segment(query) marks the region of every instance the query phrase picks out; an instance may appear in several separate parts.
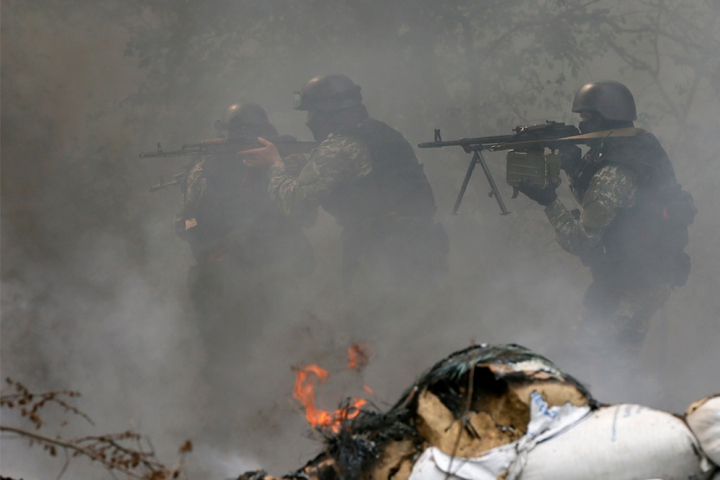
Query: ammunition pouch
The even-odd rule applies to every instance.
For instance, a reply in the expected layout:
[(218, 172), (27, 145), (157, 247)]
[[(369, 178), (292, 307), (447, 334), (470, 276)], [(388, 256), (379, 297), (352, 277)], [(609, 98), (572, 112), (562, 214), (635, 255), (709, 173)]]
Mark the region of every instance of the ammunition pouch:
[(535, 187), (541, 190), (550, 187), (557, 187), (561, 184), (560, 171), (561, 161), (558, 155), (551, 153), (544, 153), (541, 151), (518, 151), (512, 150), (507, 154), (506, 161), (506, 180), (508, 184), (513, 187), (514, 192), (512, 198), (516, 198), (519, 191), (518, 187), (522, 185), (527, 185)]

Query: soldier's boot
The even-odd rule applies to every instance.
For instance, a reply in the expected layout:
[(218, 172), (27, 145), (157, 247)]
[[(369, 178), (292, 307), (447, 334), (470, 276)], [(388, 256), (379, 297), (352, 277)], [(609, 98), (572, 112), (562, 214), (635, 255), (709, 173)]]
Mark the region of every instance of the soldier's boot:
[(649, 319), (637, 314), (632, 317), (624, 315), (617, 316), (614, 321), (615, 337), (617, 342), (631, 357), (636, 358), (639, 354), (649, 329)]

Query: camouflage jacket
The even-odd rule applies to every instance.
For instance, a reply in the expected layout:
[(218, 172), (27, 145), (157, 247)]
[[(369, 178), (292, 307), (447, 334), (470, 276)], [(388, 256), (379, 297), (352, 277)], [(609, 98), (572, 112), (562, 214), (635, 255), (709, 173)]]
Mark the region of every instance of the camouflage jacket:
[(203, 166), (206, 159), (200, 159), (189, 167), (181, 184), (181, 209), (176, 215), (176, 222), (183, 222), (177, 227), (178, 235), (182, 237), (182, 233), (189, 225), (185, 225), (186, 221), (193, 221), (199, 203), (207, 186), (207, 180), (203, 173)]
[(596, 172), (582, 198), (579, 218), (574, 217), (558, 198), (545, 208), (545, 212), (554, 229), (557, 242), (568, 252), (583, 257), (601, 244), (602, 236), (617, 216), (621, 209), (630, 207), (634, 204), (637, 187), (635, 172), (627, 166), (616, 164), (609, 164), (602, 167)]
[(251, 172), (235, 155), (204, 158), (191, 165), (181, 186), (182, 207), (175, 217), (176, 233), (189, 243), (196, 259), (203, 260), (219, 251), (246, 265), (265, 264), (277, 261), (283, 256), (290, 257), (291, 263), (296, 257), (311, 255), (309, 244), (300, 226), (288, 219), (269, 197), (267, 187), (269, 180), (265, 172)]
[(273, 166), (270, 170), (269, 192), (274, 201), (281, 206), (288, 216), (301, 220), (306, 219), (340, 187), (351, 185), (369, 175), (373, 169), (372, 156), (368, 147), (359, 140), (344, 135), (331, 135), (314, 150), (307, 164), (296, 179), (288, 173), (283, 166)]
[(544, 209), (555, 230), (558, 243), (566, 250), (580, 257), (584, 264), (590, 267), (594, 278), (633, 288), (671, 282), (681, 286), (687, 278), (690, 267), (690, 260), (683, 250), (688, 242), (688, 229), (696, 212), (690, 194), (684, 191), (677, 182), (672, 164), (656, 137), (646, 131), (634, 137), (608, 139), (591, 149), (579, 165), (579, 169), (568, 175), (571, 189), (582, 207), (578, 215), (569, 212), (558, 199)]
[(436, 209), (432, 189), (412, 147), (400, 133), (384, 123), (367, 117), (356, 126), (346, 127), (331, 135), (314, 150), (308, 163), (297, 179), (293, 179), (279, 168), (273, 169), (270, 190), (275, 201), (291, 216), (301, 216), (321, 205), (348, 231), (363, 228), (362, 224), (382, 218), (414, 218), (429, 225)]

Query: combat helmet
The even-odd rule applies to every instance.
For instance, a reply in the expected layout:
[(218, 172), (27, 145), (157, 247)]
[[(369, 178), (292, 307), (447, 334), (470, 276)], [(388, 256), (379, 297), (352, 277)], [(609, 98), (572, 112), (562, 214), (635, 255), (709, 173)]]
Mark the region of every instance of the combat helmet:
[(295, 99), (293, 107), (297, 110), (309, 110), (311, 109), (322, 112), (334, 112), (346, 109), (358, 105), (362, 105), (361, 87), (353, 82), (349, 77), (339, 74), (331, 74), (329, 75), (317, 76), (311, 79), (299, 92), (295, 92)]
[(579, 89), (574, 98), (572, 106), (572, 112), (596, 112), (602, 117), (607, 120), (631, 122), (637, 120), (636, 106), (633, 96), (629, 89), (621, 83), (614, 81), (600, 81), (585, 84)]
[(257, 104), (251, 103), (236, 102), (228, 107), (221, 118), (215, 122), (215, 129), (219, 132), (237, 133), (243, 131), (251, 132), (258, 135), (277, 136), (278, 133), (274, 126), (270, 123), (266, 111)]

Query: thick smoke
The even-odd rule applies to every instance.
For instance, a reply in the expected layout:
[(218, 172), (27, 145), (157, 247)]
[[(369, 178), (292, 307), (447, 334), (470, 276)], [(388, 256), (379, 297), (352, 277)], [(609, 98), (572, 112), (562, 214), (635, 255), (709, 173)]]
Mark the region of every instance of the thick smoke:
[[(243, 18), (236, 17), (242, 48), (220, 70), (207, 50), (180, 49), (177, 74), (165, 71), (167, 84), (154, 83), (160, 70), (175, 65), (167, 58), (161, 69), (151, 58), (193, 38), (211, 38), (219, 17), (191, 1), (192, 30), (162, 28), (179, 13), (169, 5), (148, 8), (144, 2), (128, 2), (128, 9), (108, 0), (92, 8), (80, 2), (51, 7), (4, 3), (2, 35), (2, 373), (38, 390), (71, 389), (84, 393), (78, 405), (96, 421), (94, 428), (73, 420), (63, 435), (136, 430), (151, 437), (160, 457), (171, 463), (181, 442), (190, 437), (197, 446), (189, 461), (192, 478), (224, 478), (262, 466), (275, 475), (299, 467), (320, 449), (292, 400), (293, 366), (317, 362), (334, 376), (321, 388), (319, 402), (328, 409), (368, 384), (379, 408), (391, 404), (422, 370), (446, 355), (473, 342), (518, 343), (542, 353), (587, 384), (601, 402), (627, 401), (679, 412), (691, 402), (718, 389), (720, 261), (717, 252), (720, 172), (717, 167), (718, 89), (705, 74), (695, 85), (675, 43), (660, 41), (662, 55), (655, 60), (645, 38), (618, 38), (622, 51), (601, 46), (593, 28), (573, 32), (550, 28), (556, 35), (574, 34), (584, 39), (562, 58), (534, 64), (534, 41), (554, 45), (546, 36), (510, 36), (516, 16), (509, 10), (485, 25), (485, 10), (470, 8), (457, 19), (443, 12), (464, 11), (454, 1), (435, 11), (406, 1), (385, 9), (383, 1), (361, 7), (326, 1), (282, 24), (283, 8), (238, 1)], [(451, 237), (450, 271), (434, 294), (391, 315), (374, 305), (350, 312), (340, 287), (340, 229), (325, 212), (308, 234), (317, 256), (316, 272), (300, 286), (286, 308), (244, 338), (240, 324), (237, 348), (222, 366), (223, 388), (212, 385), (204, 369), (212, 346), (204, 345), (185, 288), (185, 273), (192, 260), (188, 246), (173, 235), (172, 216), (180, 206), (177, 189), (146, 194), (147, 187), (182, 170), (183, 159), (140, 160), (134, 157), (160, 140), (167, 149), (213, 136), (212, 124), (229, 104), (243, 98), (263, 105), (279, 132), (310, 140), (301, 112), (291, 111), (292, 93), (315, 74), (344, 72), (360, 85), (370, 114), (402, 132), (411, 144), (431, 140), (432, 128), (442, 128), (444, 139), (509, 133), (515, 125), (551, 119), (578, 122), (568, 112), (574, 89), (589, 80), (614, 79), (625, 82), (636, 95), (641, 127), (654, 131), (673, 158), (679, 181), (693, 194), (699, 213), (690, 229), (691, 276), (655, 316), (638, 365), (631, 369), (587, 364), (571, 344), (590, 272), (557, 245), (542, 209), (523, 197), (513, 201), (503, 180), (503, 154), (488, 154), (488, 160), (512, 214), (501, 218), (481, 172), (476, 171), (458, 216), (449, 214), (469, 158), (459, 150), (417, 151), (436, 195), (439, 219)], [(63, 464), (20, 442), (2, 439), (2, 476), (41, 478), (57, 474)], [(372, 361), (362, 374), (344, 372), (346, 348), (355, 342), (371, 343)], [(142, 68), (143, 56), (124, 56), (128, 41), (153, 40), (152, 33), (165, 39)], [(97, 478), (97, 470), (76, 459), (66, 478)], [(698, 50), (694, 59), (710, 70), (718, 66), (718, 56)], [(720, 34), (706, 18), (698, 31), (717, 45)], [(563, 185), (559, 194), (568, 207), (574, 203)], [(649, 62), (646, 66), (626, 60), (629, 54)], [(645, 8), (645, 2), (630, 1), (627, 8)], [(3, 414), (3, 422), (20, 422), (10, 414)], [(63, 415), (49, 413), (57, 425)]]

